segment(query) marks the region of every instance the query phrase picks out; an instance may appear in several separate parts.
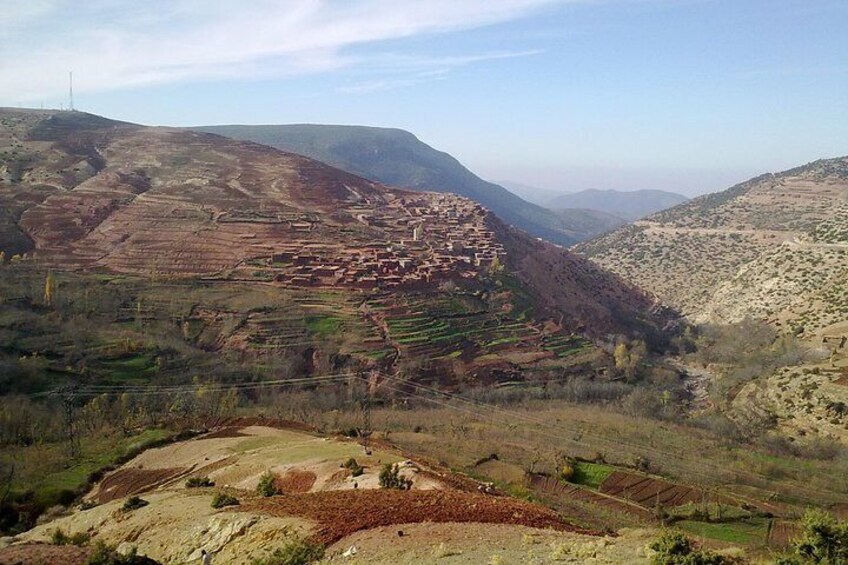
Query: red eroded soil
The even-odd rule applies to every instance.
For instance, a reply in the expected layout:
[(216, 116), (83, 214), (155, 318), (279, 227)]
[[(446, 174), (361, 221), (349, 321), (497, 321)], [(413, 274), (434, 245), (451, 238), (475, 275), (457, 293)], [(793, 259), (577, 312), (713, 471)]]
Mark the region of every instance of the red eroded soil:
[(12, 546), (0, 550), (0, 565), (34, 565), (38, 564), (85, 565), (91, 554), (91, 549), (69, 545), (60, 546), (41, 544)]
[(280, 492), (288, 494), (305, 493), (309, 492), (318, 477), (314, 473), (307, 471), (294, 469), (289, 471), (275, 481), (275, 483)]
[(358, 531), (389, 525), (427, 522), (498, 523), (599, 535), (595, 532), (579, 528), (565, 521), (553, 510), (526, 502), (509, 498), (454, 491), (353, 490), (349, 491), (323, 492), (284, 496), (246, 501), (238, 508), (238, 512), (258, 512), (281, 517), (295, 515), (318, 523), (317, 537), (322, 543), (331, 544)]
[(240, 427), (234, 426), (226, 426), (202, 436), (202, 439), (234, 438), (237, 437), (247, 437), (247, 434), (242, 433)]
[(167, 468), (150, 470), (138, 469), (120, 469), (106, 476), (100, 484), (95, 498), (98, 503), (105, 503), (117, 499), (151, 490), (183, 474), (187, 470), (182, 468)]

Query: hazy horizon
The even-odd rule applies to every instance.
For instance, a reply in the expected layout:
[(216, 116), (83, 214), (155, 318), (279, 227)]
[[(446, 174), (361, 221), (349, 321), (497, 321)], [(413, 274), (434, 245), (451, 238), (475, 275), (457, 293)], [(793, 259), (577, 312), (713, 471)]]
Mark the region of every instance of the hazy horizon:
[(148, 125), (284, 124), (291, 123), (358, 124), (406, 129), (434, 147), (449, 153), (486, 180), (504, 179), (555, 191), (660, 189), (692, 195), (727, 188), (750, 177), (848, 153), (848, 40), (844, 33), (848, 4), (832, 0), (729, 1), (608, 0), (526, 0), (395, 2), (364, 0), (343, 3), (310, 0), (203, 3), (189, 0), (145, 4), (102, 0), (80, 5), (60, 0), (10, 1), (0, 26), (6, 54), (0, 67), (0, 106), (67, 106), (68, 71), (73, 69), (76, 109)]

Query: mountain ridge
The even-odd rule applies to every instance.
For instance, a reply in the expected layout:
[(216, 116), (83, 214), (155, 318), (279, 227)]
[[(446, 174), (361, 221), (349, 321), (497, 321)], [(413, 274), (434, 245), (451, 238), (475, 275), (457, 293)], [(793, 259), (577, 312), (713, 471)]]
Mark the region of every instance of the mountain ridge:
[(848, 218), (848, 156), (819, 160), (778, 173), (764, 173), (721, 192), (704, 195), (577, 246), (579, 251), (700, 322), (737, 322), (749, 316), (768, 321), (788, 331), (807, 333), (827, 332), (829, 327), (845, 318), (848, 296), (839, 281), (848, 275), (848, 231), (844, 227)]
[(548, 207), (553, 209), (574, 208), (582, 208), (598, 210), (632, 221), (680, 204), (689, 199), (681, 194), (666, 191), (645, 189), (632, 191), (619, 191), (611, 189), (588, 189), (582, 191), (558, 196), (548, 203)]
[[(0, 141), (7, 146), (1, 166), (7, 173), (15, 168), (14, 178), (0, 183), (0, 204), (16, 212), (0, 225), (0, 250), (15, 241), (2, 235), (18, 230), (33, 242), (27, 254), (43, 267), (80, 272), (106, 272), (276, 286), (281, 289), (330, 289), (391, 297), (401, 289), (450, 296), (439, 288), (448, 283), (482, 291), (478, 281), (499, 272), (520, 282), (513, 292), (489, 291), (508, 302), (522, 292), (532, 299), (541, 318), (557, 318), (567, 326), (596, 337), (611, 333), (658, 333), (666, 321), (652, 312), (653, 303), (641, 292), (563, 248), (538, 241), (509, 226), (473, 201), (447, 193), (417, 192), (387, 187), (305, 157), (258, 144), (177, 128), (152, 128), (115, 122), (77, 112), (32, 113), (0, 109)], [(567, 288), (549, 291), (556, 279), (568, 282)]]
[(456, 193), (479, 202), (507, 222), (526, 231), (534, 236), (567, 246), (597, 233), (597, 228), (589, 232), (580, 231), (580, 226), (591, 223), (592, 217), (587, 215), (574, 223), (549, 210), (526, 201), (499, 185), (482, 179), (469, 170), (450, 154), (434, 148), (418, 139), (413, 133), (400, 129), (350, 125), (293, 124), (289, 125), (237, 125), (197, 126), (192, 129), (260, 143), (313, 158), (366, 178), (389, 185), (416, 190), (431, 190)]

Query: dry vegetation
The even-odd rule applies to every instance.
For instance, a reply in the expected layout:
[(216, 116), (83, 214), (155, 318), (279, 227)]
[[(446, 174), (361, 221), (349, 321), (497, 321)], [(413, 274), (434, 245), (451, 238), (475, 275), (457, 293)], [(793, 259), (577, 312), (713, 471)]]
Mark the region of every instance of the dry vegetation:
[(845, 277), (844, 202), (848, 195), (848, 158), (816, 162), (778, 174), (759, 177), (723, 192), (702, 197), (577, 247), (599, 264), (612, 270), (698, 321), (735, 322), (749, 315), (781, 324), (788, 330), (801, 327), (807, 334), (813, 334), (844, 318), (846, 298), (842, 282)]

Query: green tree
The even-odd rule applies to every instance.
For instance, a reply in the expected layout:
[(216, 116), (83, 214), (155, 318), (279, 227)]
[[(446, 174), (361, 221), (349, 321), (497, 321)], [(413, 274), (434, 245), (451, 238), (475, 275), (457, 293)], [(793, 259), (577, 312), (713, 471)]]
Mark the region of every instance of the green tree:
[(819, 509), (807, 510), (802, 520), (802, 535), (793, 543), (794, 557), (782, 561), (786, 563), (833, 565), (839, 565), (848, 563), (848, 522), (841, 522), (828, 512)]
[(55, 298), (56, 288), (56, 281), (52, 271), (47, 274), (45, 281), (44, 296), (44, 304), (48, 306), (52, 306)]
[(650, 560), (651, 565), (725, 565), (729, 561), (721, 555), (700, 549), (694, 545), (692, 541), (679, 531), (669, 530), (663, 532), (659, 538), (650, 545), (650, 549), (656, 552)]
[(409, 490), (414, 482), (410, 479), (400, 475), (400, 469), (398, 465), (385, 464), (381, 470), (379, 477), (379, 484), (382, 488), (402, 490)]

